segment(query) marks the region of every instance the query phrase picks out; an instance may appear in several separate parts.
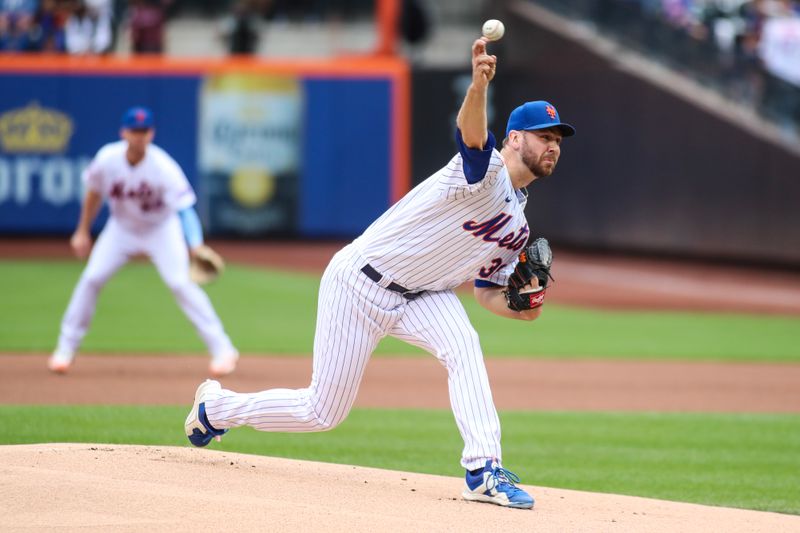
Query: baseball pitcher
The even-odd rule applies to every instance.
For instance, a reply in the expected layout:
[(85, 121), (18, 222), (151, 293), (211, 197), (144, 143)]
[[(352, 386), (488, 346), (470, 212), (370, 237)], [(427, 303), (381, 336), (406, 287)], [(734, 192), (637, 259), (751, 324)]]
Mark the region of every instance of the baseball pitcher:
[(527, 186), (538, 178), (550, 175), (558, 163), (562, 138), (575, 134), (573, 127), (560, 121), (555, 106), (543, 101), (526, 102), (511, 113), (502, 146), (498, 152), (494, 136), (487, 130), (487, 89), (495, 74), (497, 57), (487, 54), (485, 37), (472, 45), (472, 79), (457, 118), (457, 154), (440, 170), (420, 184), (374, 222), (361, 236), (337, 253), (328, 265), (321, 282), (310, 386), (300, 390), (277, 389), (245, 394), (223, 389), (218, 382), (209, 380), (199, 386), (184, 429), (192, 444), (202, 447), (231, 428), (247, 425), (262, 431), (305, 432), (329, 430), (344, 420), (354, 402), (368, 359), (381, 338), (390, 335), (430, 352), (447, 368), (451, 406), (464, 444), (460, 464), (467, 470), (463, 498), (517, 508), (533, 508), (533, 497), (515, 484), (520, 479), (501, 465), (500, 427), (478, 337), (453, 289), (474, 279), (474, 294), (481, 306), (503, 317), (531, 321), (540, 316), (550, 275), (551, 255), (546, 239), (538, 239), (526, 248), (531, 232), (524, 214)]

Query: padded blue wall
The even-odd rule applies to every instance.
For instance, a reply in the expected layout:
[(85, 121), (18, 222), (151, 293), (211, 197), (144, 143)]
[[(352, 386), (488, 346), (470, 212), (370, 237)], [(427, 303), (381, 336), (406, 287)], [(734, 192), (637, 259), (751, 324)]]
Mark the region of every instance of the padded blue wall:
[(347, 236), (359, 234), (389, 206), (390, 196), (391, 152), (392, 135), (390, 118), (391, 108), (391, 84), (388, 80), (356, 79), (310, 79), (305, 82), (306, 101), (305, 126), (303, 137), (304, 162), (301, 171), (300, 221), (302, 234), (310, 236)]

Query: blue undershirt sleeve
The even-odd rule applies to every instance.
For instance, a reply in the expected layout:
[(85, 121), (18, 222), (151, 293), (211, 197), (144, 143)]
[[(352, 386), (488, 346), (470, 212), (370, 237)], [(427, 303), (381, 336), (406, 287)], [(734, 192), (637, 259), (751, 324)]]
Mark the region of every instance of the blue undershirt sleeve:
[(474, 286), (480, 288), (485, 288), (487, 287), (492, 288), (496, 288), (501, 286), (487, 280), (481, 279), (475, 279), (474, 282)]
[(468, 183), (471, 184), (477, 183), (483, 179), (485, 175), (490, 162), (493, 150), (496, 145), (496, 139), (489, 130), (486, 143), (482, 150), (467, 147), (464, 143), (460, 129), (456, 128), (456, 140), (463, 162), (463, 170)]
[(196, 210), (192, 207), (188, 207), (178, 212), (186, 240), (190, 248), (193, 248), (204, 243), (202, 228), (200, 220)]

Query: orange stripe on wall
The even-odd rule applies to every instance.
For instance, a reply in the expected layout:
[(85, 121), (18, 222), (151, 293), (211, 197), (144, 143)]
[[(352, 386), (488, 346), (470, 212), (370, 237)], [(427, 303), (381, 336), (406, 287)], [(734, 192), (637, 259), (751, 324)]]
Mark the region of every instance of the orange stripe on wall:
[(330, 59), (300, 59), (282, 58), (268, 59), (244, 57), (238, 58), (177, 58), (166, 56), (141, 56), (125, 57), (111, 56), (85, 57), (62, 55), (0, 55), (0, 73), (57, 74), (159, 75), (182, 75), (233, 72), (275, 74), (292, 74), (306, 76), (353, 76), (376, 77), (407, 72), (405, 59), (394, 56), (383, 56), (363, 55), (341, 56)]

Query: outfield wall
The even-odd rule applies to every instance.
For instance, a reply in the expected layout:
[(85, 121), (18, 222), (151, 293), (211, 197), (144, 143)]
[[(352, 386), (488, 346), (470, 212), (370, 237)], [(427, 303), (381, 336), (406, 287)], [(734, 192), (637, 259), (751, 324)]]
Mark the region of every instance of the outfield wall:
[(331, 237), (347, 237), (360, 232), (408, 189), (408, 68), (402, 59), (354, 57), (328, 61), (188, 60), (165, 58), (95, 58), (0, 56), (0, 234), (62, 234), (72, 232), (78, 217), (82, 192), (80, 173), (101, 146), (118, 138), (120, 115), (131, 105), (150, 106), (156, 117), (156, 141), (180, 163), (198, 193), (200, 213), (207, 231), (215, 235)]

